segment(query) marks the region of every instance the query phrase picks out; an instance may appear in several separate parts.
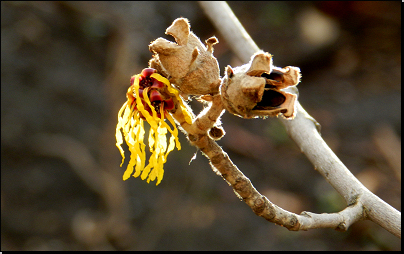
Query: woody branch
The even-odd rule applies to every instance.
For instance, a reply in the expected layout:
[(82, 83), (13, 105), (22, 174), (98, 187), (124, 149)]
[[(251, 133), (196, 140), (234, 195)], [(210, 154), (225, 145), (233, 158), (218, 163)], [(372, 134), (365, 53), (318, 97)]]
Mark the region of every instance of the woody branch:
[[(271, 222), (281, 225), (291, 230), (305, 230), (313, 228), (334, 228), (338, 230), (345, 231), (354, 222), (362, 218), (363, 208), (358, 204), (352, 205), (339, 213), (333, 214), (322, 214), (320, 215), (308, 212), (304, 212), (300, 215), (287, 211), (279, 207), (272, 203), (255, 189), (251, 182), (232, 162), (227, 154), (219, 147), (215, 141), (210, 138), (207, 132), (213, 125), (223, 110), (219, 96), (215, 96), (210, 106), (207, 111), (202, 113), (197, 117), (192, 125), (188, 124), (182, 117), (182, 113), (174, 114), (174, 116), (187, 133), (191, 144), (197, 147), (209, 158), (212, 168), (229, 183), (240, 198), (249, 205), (256, 215), (260, 216)], [(204, 120), (211, 119), (208, 121)]]
[[(347, 208), (338, 213), (328, 214), (316, 214), (308, 212), (304, 212), (299, 215), (286, 211), (273, 204), (253, 187), (251, 183), (237, 168), (230, 160), (226, 153), (212, 140), (202, 136), (203, 141), (194, 142), (210, 159), (212, 164), (231, 185), (234, 189), (252, 209), (256, 214), (270, 221), (284, 226), (291, 230), (306, 230), (310, 228), (334, 228), (338, 230), (346, 230), (350, 225), (359, 220), (368, 219), (378, 224), (401, 239), (401, 213), (376, 196), (360, 183), (331, 150), (318, 133), (316, 122), (304, 109), (297, 100), (296, 102), (297, 116), (292, 120), (279, 118), (286, 128), (288, 133), (313, 164), (315, 168), (343, 197), (347, 204)], [(213, 23), (222, 34), (230, 46), (243, 62), (247, 62), (252, 54), (260, 50), (234, 15), (227, 3), (223, 2), (200, 2), (201, 6)]]

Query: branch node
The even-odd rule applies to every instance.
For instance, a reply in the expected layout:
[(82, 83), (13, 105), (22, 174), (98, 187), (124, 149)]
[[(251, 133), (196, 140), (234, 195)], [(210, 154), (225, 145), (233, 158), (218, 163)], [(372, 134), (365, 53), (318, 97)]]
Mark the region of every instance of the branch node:
[(335, 229), (337, 231), (343, 232), (347, 231), (347, 227), (345, 222), (341, 222)]
[(266, 201), (265, 197), (262, 196), (256, 199), (255, 198), (254, 204), (252, 209), (256, 215), (261, 216), (265, 210), (266, 206)]

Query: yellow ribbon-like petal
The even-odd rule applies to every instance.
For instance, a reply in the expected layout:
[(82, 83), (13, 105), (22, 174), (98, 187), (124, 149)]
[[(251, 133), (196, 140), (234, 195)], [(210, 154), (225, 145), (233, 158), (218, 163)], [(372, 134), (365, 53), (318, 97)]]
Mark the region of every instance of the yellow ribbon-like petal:
[(161, 76), (161, 75), (157, 73), (153, 73), (151, 76), (151, 77), (156, 79), (161, 82), (162, 82), (167, 85), (167, 89), (171, 94), (175, 95), (175, 96), (180, 104), (182, 113), (183, 113), (185, 121), (189, 124), (192, 124), (192, 118), (183, 102), (181, 97), (179, 95), (179, 91), (171, 86), (170, 82), (165, 78)]
[(116, 138), (117, 142), (116, 145), (119, 150), (122, 157), (122, 161), (120, 167), (123, 164), (125, 156), (124, 157), (124, 152), (121, 146), (123, 143), (123, 139), (122, 134), (120, 130), (122, 127), (124, 123), (124, 121), (122, 117), (121, 118), (122, 112), (125, 108), (126, 110), (127, 104), (129, 102), (125, 102), (121, 108), (118, 113), (118, 123), (116, 129)]

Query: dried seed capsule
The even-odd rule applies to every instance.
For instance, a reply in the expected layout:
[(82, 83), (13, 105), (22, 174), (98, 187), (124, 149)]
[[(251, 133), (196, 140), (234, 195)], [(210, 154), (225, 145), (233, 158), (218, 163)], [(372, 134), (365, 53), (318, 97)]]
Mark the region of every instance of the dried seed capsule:
[(212, 37), (206, 41), (206, 47), (194, 33), (190, 31), (190, 27), (187, 19), (181, 18), (177, 18), (173, 23), (166, 31), (166, 34), (172, 35), (177, 43), (174, 43), (162, 38), (158, 38), (149, 45), (149, 49), (154, 53), (153, 57), (148, 64), (170, 77), (170, 82), (174, 84), (181, 92), (184, 97), (187, 95), (198, 95), (215, 94), (219, 93), (220, 79), (220, 71), (218, 63), (216, 59), (213, 55), (213, 45), (219, 42), (216, 37)]
[(244, 118), (249, 118), (271, 116), (276, 116), (281, 113), (286, 118), (293, 118), (295, 113), (295, 102), (297, 95), (282, 90), (282, 89), (296, 86), (300, 80), (300, 69), (296, 67), (279, 68), (272, 65), (272, 57), (269, 53), (259, 52), (253, 56), (248, 64), (232, 69), (229, 65), (226, 69), (226, 75), (222, 80), (221, 89), (222, 101), (224, 106), (229, 112)]

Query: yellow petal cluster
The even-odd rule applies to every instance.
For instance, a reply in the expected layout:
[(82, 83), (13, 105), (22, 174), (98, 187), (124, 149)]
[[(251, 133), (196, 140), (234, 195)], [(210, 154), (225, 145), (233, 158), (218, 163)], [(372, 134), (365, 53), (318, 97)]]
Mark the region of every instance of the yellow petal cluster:
[[(152, 111), (151, 115), (147, 110), (146, 111), (139, 95), (139, 80), (140, 74), (134, 76), (134, 80), (133, 87), (131, 86), (128, 91), (128, 99), (123, 105), (119, 111), (118, 116), (118, 123), (116, 129), (116, 144), (122, 156), (121, 167), (125, 159), (124, 152), (121, 146), (124, 139), (131, 153), (130, 160), (126, 170), (123, 176), (123, 180), (127, 180), (132, 174), (135, 177), (141, 176), (142, 181), (146, 179), (148, 183), (157, 179), (156, 186), (160, 183), (163, 178), (164, 171), (163, 166), (167, 159), (167, 156), (176, 146), (179, 151), (181, 147), (178, 137), (178, 130), (171, 115), (161, 107), (160, 112), (161, 117), (159, 117), (154, 107), (153, 107), (147, 94), (147, 87), (143, 93), (143, 98)], [(188, 123), (192, 124), (192, 120), (190, 115), (187, 111), (177, 90), (173, 88), (168, 80), (157, 73), (153, 73), (150, 77), (154, 78), (166, 85), (169, 93), (178, 100), (184, 116)], [(146, 146), (144, 142), (145, 133), (144, 124), (144, 120), (140, 117), (140, 113), (150, 125), (148, 140), (148, 147), (151, 154), (147, 166), (146, 163)], [(167, 145), (166, 135), (169, 131), (171, 135)], [(165, 122), (165, 118), (171, 123), (172, 128)], [(133, 90), (136, 97), (131, 96)]]

